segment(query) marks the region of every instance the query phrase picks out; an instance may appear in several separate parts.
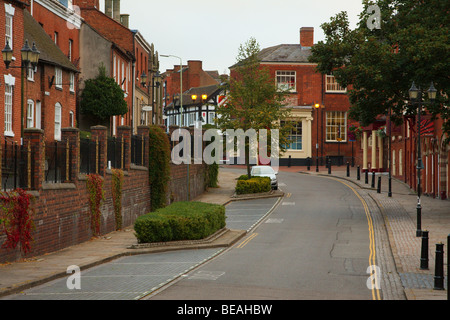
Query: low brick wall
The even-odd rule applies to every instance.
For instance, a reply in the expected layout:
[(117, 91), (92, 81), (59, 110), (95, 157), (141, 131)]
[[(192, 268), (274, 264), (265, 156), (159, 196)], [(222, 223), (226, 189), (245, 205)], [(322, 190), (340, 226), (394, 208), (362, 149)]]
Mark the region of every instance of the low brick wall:
[[(92, 238), (88, 194), (85, 175), (79, 173), (79, 133), (78, 129), (71, 128), (63, 131), (63, 140), (67, 139), (72, 146), (71, 151), (73, 155), (70, 165), (72, 169), (69, 181), (62, 183), (44, 183), (43, 136), (43, 131), (38, 129), (25, 130), (25, 141), (29, 141), (39, 147), (34, 153), (33, 186), (29, 192), (35, 197), (32, 204), (34, 225), (32, 251), (25, 256), (18, 249), (0, 249), (0, 263), (17, 261), (24, 258), (28, 258), (52, 252), (85, 242)], [(136, 166), (130, 163), (130, 127), (120, 127), (117, 132), (124, 137), (126, 155), (123, 169), (124, 173), (122, 196), (122, 228), (133, 226), (137, 217), (150, 212), (150, 196), (151, 188), (148, 175), (148, 156), (145, 156), (144, 166)], [(99, 175), (103, 178), (105, 197), (101, 209), (100, 236), (115, 231), (116, 227), (112, 193), (112, 175), (111, 170), (107, 168), (106, 148), (101, 148), (102, 152), (99, 164)], [(169, 185), (168, 202), (187, 200), (187, 165), (177, 165), (171, 164), (171, 171), (172, 178)], [(199, 165), (189, 165), (189, 196), (191, 200), (205, 191), (205, 176), (207, 167), (204, 163)], [(94, 138), (99, 140), (99, 145), (106, 146), (106, 128), (97, 126), (90, 129)], [(137, 132), (143, 136), (148, 135), (148, 127), (140, 127)], [(4, 243), (6, 236), (0, 229), (0, 244)], [(148, 147), (145, 147), (145, 155), (148, 155)]]

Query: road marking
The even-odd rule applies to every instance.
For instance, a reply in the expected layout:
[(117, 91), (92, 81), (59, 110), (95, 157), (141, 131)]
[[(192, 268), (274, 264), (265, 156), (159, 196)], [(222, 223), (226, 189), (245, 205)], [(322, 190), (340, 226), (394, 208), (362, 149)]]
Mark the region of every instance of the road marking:
[(286, 198), (290, 198), (292, 194), (291, 193), (287, 193)]
[(295, 206), (295, 202), (284, 202), (283, 201), (282, 206)]
[(269, 218), (265, 223), (281, 223), (285, 220), (284, 219)]
[(258, 235), (258, 233), (254, 233), (246, 239), (237, 246), (237, 248), (242, 248), (247, 244), (254, 238)]
[(207, 280), (214, 281), (218, 279), (220, 277), (225, 274), (225, 272), (219, 271), (198, 271), (198, 272), (189, 277), (188, 278), (188, 279), (201, 280)]
[[(354, 188), (345, 182), (339, 179), (329, 177), (325, 177), (339, 182), (345, 185), (353, 191), (354, 193), (360, 200), (363, 205), (367, 220), (368, 220), (369, 237), (370, 243), (369, 248), (370, 252), (369, 259), (369, 266), (373, 266), (376, 265), (376, 258), (375, 243), (373, 223), (367, 203), (359, 194)], [(379, 289), (376, 289), (374, 285), (371, 290), (372, 290), (372, 296), (373, 300), (381, 300)]]

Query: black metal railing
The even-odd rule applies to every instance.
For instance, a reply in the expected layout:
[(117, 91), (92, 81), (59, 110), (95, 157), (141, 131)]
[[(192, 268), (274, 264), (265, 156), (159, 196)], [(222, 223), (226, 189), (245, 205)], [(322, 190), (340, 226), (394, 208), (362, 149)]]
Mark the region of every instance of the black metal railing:
[(67, 141), (56, 141), (52, 142), (47, 142), (45, 145), (45, 182), (55, 183), (59, 183), (64, 182), (70, 180), (71, 170), (71, 156), (70, 147)]
[(147, 142), (147, 138), (146, 140), (144, 136), (137, 135), (133, 135), (131, 139), (131, 163), (136, 165), (143, 166), (145, 165), (144, 160), (144, 153)]
[(100, 159), (101, 145), (96, 140), (92, 140), (88, 138), (80, 138), (80, 173), (85, 174), (94, 174), (92, 173), (98, 174), (100, 165)]
[(124, 144), (123, 139), (114, 137), (108, 137), (107, 142), (107, 159), (108, 167), (119, 169), (123, 169), (125, 163), (125, 159)]
[(33, 150), (32, 146), (25, 145), (21, 145), (7, 137), (4, 137), (1, 146), (1, 189), (5, 191), (13, 190), (19, 188), (26, 189), (30, 189), (34, 182), (34, 176), (32, 169), (34, 166), (34, 159), (31, 155)]

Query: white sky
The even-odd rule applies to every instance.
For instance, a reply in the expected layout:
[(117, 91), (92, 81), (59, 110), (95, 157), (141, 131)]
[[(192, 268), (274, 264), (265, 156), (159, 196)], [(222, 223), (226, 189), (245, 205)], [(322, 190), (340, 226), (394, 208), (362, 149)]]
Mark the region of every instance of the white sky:
[[(351, 29), (355, 28), (362, 9), (362, 0), (346, 0), (342, 1), (330, 0), (185, 0), (121, 0), (121, 14), (130, 14), (130, 29), (137, 29), (149, 43), (153, 43), (158, 54), (173, 55), (181, 57), (184, 65), (189, 60), (203, 60), (203, 70), (217, 70), (220, 74), (229, 72), (228, 67), (235, 63), (239, 45), (245, 43), (250, 37), (254, 37), (260, 45), (261, 49), (280, 44), (294, 44), (299, 43), (299, 27), (314, 27), (314, 43), (325, 39), (320, 25), (329, 21), (331, 17), (342, 11), (347, 11)], [(179, 64), (179, 59), (160, 57), (160, 72)], [(104, 0), (100, 0), (102, 12), (104, 12)]]

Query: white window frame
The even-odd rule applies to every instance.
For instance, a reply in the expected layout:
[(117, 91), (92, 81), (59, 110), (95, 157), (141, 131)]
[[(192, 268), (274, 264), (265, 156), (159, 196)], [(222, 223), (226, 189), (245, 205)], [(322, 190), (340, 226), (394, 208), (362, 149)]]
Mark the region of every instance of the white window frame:
[[(289, 143), (286, 147), (287, 150), (294, 151), (302, 151), (303, 149), (303, 122), (300, 118), (299, 120), (291, 121), (293, 127), (291, 129), (288, 135), (288, 140), (291, 140), (292, 138), (296, 138), (295, 140)], [(301, 148), (291, 148), (294, 144), (298, 144), (298, 138), (300, 138), (300, 140)], [(300, 134), (298, 131), (300, 128)]]
[(36, 116), (35, 118), (36, 124), (36, 128), (41, 129), (41, 101), (36, 101), (36, 108), (35, 112)]
[(34, 101), (28, 98), (27, 103), (26, 126), (27, 128), (31, 128), (35, 127), (34, 121), (35, 115), (34, 117), (35, 112), (34, 107)]
[(74, 127), (74, 113), (75, 112), (71, 111), (69, 113), (69, 123), (70, 127)]
[(326, 75), (326, 77), (325, 88), (327, 93), (345, 93), (347, 92), (347, 88), (345, 88), (339, 85), (336, 80), (334, 75)]
[(13, 85), (7, 84), (5, 84), (5, 99), (4, 103), (5, 111), (5, 123), (4, 121), (5, 128), (4, 135), (7, 136), (14, 136), (12, 119), (13, 111)]
[(55, 67), (55, 87), (59, 89), (62, 89), (63, 77), (62, 73), (62, 69), (59, 67)]
[(35, 73), (35, 69), (31, 67), (29, 68), (27, 68), (27, 80), (30, 81), (34, 82), (35, 81), (34, 77)]
[(60, 141), (61, 139), (61, 130), (62, 112), (62, 107), (60, 103), (58, 101), (55, 105), (55, 110), (54, 129), (54, 136), (55, 140)]
[[(8, 42), (11, 49), (13, 49), (13, 44), (14, 46), (13, 39), (13, 21), (15, 10), (15, 8), (10, 4), (5, 2), (5, 45), (7, 41)], [(7, 22), (9, 22), (9, 26), (8, 24)]]
[(275, 76), (277, 88), (281, 90), (286, 90), (290, 92), (296, 92), (296, 71), (288, 70), (277, 70)]
[(326, 142), (338, 142), (338, 134), (340, 128), (340, 137), (343, 139), (340, 142), (347, 142), (347, 112), (341, 111), (326, 111)]
[(70, 87), (70, 92), (73, 92), (71, 93), (75, 92), (75, 76), (73, 72), (70, 72), (70, 84), (69, 89)]

